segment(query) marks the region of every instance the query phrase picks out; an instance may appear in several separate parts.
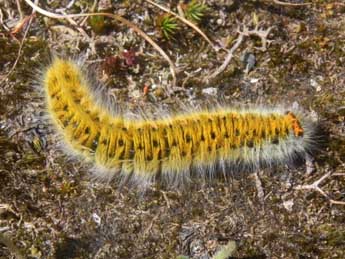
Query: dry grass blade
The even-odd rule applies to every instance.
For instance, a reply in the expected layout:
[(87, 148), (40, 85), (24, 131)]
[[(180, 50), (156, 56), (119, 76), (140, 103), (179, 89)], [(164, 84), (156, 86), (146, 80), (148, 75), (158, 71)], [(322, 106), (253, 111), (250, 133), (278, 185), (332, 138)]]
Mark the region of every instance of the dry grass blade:
[(305, 6), (313, 4), (311, 3), (294, 3), (284, 2), (277, 0), (273, 0), (274, 3), (279, 5), (286, 6)]
[(22, 20), (24, 16), (23, 15), (21, 7), (20, 2), (19, 0), (16, 0), (17, 8), (20, 18), (20, 20)]
[[(25, 20), (25, 23), (27, 26), (24, 33), (23, 37), (20, 43), (17, 55), (17, 57), (13, 65), (8, 73), (4, 76), (2, 77), (1, 75), (0, 85), (3, 83), (14, 70), (16, 67), (21, 56), (21, 54), (26, 37), (31, 25), (33, 19), (35, 15), (35, 11), (34, 10), (30, 16), (29, 15), (27, 20)], [(23, 28), (24, 24), (23, 22), (22, 26), (18, 30), (18, 31), (12, 31), (12, 33), (16, 33), (20, 30)]]
[(177, 14), (173, 12), (167, 8), (160, 5), (150, 0), (144, 0), (147, 2), (152, 5), (153, 5), (166, 12), (174, 16), (181, 21), (186, 24), (193, 29), (203, 37), (212, 47), (215, 51), (218, 51), (220, 48), (215, 45), (197, 26), (193, 23)]
[(25, 0), (25, 2), (29, 5), (36, 11), (39, 13), (51, 18), (58, 19), (63, 19), (79, 17), (100, 16), (104, 16), (112, 18), (124, 24), (129, 27), (147, 41), (153, 48), (157, 50), (164, 59), (169, 63), (170, 69), (172, 76), (172, 86), (175, 87), (176, 85), (176, 71), (175, 66), (174, 64), (166, 53), (144, 32), (138, 27), (137, 26), (126, 19), (120, 16), (115, 14), (105, 13), (90, 13), (72, 14), (62, 15), (50, 12), (43, 9), (36, 5), (31, 1), (29, 0)]

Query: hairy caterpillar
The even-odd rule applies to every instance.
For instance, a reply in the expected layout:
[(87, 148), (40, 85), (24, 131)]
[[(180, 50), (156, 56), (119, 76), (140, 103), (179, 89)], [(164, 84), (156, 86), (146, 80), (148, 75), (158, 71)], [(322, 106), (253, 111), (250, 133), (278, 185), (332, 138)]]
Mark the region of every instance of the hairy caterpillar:
[(206, 110), (177, 115), (160, 119), (150, 119), (132, 120), (119, 114), (114, 114), (99, 101), (79, 66), (72, 61), (56, 58), (44, 73), (43, 84), (45, 91), (48, 111), (59, 133), (63, 136), (64, 142), (68, 144), (74, 152), (90, 161), (98, 168), (98, 175), (109, 179), (118, 174), (148, 181), (155, 178), (159, 175), (169, 179), (177, 179), (181, 176), (187, 176), (192, 170), (200, 173), (213, 172), (216, 166), (226, 169), (232, 166), (247, 166), (258, 167), (264, 164), (281, 163), (289, 162), (298, 156), (304, 156), (313, 148), (313, 126), (302, 116), (289, 110), (277, 109), (241, 109), (219, 108), (213, 111)]

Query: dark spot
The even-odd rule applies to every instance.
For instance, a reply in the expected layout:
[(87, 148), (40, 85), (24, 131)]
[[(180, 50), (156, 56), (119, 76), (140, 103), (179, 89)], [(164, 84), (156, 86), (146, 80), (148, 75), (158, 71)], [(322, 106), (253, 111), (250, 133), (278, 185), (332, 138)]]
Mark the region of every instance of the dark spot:
[(92, 112), (89, 110), (84, 111), (88, 114), (90, 114)]
[(210, 153), (212, 151), (212, 147), (211, 146), (207, 146), (209, 147), (207, 148)]
[(168, 138), (167, 137), (163, 137), (164, 142), (164, 146), (169, 146)]
[(92, 150), (96, 150), (98, 146), (98, 141), (100, 136), (99, 132), (94, 139), (92, 143), (91, 148)]
[(216, 139), (216, 135), (215, 132), (211, 132), (211, 137), (213, 140)]
[(203, 134), (201, 136), (201, 140), (202, 142), (205, 141), (205, 138)]
[(85, 134), (89, 134), (90, 133), (90, 129), (91, 128), (87, 127), (85, 129)]
[(235, 129), (235, 136), (240, 136), (240, 131), (237, 129)]
[(229, 137), (228, 133), (225, 133), (224, 136), (224, 138), (228, 139)]
[(140, 144), (139, 143), (138, 148), (139, 150), (143, 150), (143, 146)]
[(172, 145), (173, 147), (177, 146), (177, 144), (175, 140), (173, 140)]
[(92, 143), (91, 148), (92, 150), (96, 150), (98, 145), (98, 141), (96, 140), (95, 139)]
[(266, 138), (266, 133), (267, 132), (263, 131), (261, 133), (261, 138)]
[(158, 142), (155, 138), (152, 142), (154, 147), (158, 147)]
[(52, 80), (53, 85), (54, 84), (57, 84), (58, 81), (56, 77), (55, 76)]
[(253, 131), (253, 136), (257, 136), (257, 132), (255, 128)]
[(71, 76), (69, 74), (65, 73), (64, 76), (65, 80), (70, 80), (71, 78)]
[(128, 158), (131, 159), (133, 159), (135, 155), (135, 151), (131, 149), (130, 151), (129, 149), (129, 154)]
[(127, 128), (123, 127), (122, 130), (122, 131), (127, 132)]
[(63, 122), (63, 126), (66, 127), (68, 126), (69, 122), (68, 120), (64, 120)]
[(107, 144), (107, 140), (105, 138), (101, 143), (102, 145), (106, 145)]
[(121, 139), (119, 139), (118, 144), (119, 146), (123, 146), (124, 145), (124, 141)]
[(170, 154), (170, 149), (168, 148), (165, 149), (166, 156), (169, 156)]
[(273, 138), (271, 142), (273, 143), (271, 144), (279, 144), (279, 140), (276, 136), (276, 138)]
[(247, 147), (252, 148), (254, 147), (254, 143), (253, 140), (250, 140), (246, 142)]
[(63, 109), (64, 111), (68, 111), (68, 105), (64, 105)]
[(277, 127), (275, 130), (275, 134), (278, 135), (280, 134), (280, 131)]
[(184, 151), (182, 151), (181, 154), (182, 157), (185, 157), (186, 156), (186, 152)]
[(149, 154), (146, 156), (146, 160), (151, 161), (153, 158), (154, 157), (150, 154)]
[(161, 150), (159, 150), (157, 155), (157, 159), (159, 160), (163, 157), (162, 156), (161, 152), (162, 154)]
[(186, 137), (186, 141), (188, 144), (191, 140), (190, 134), (189, 136), (187, 133)]

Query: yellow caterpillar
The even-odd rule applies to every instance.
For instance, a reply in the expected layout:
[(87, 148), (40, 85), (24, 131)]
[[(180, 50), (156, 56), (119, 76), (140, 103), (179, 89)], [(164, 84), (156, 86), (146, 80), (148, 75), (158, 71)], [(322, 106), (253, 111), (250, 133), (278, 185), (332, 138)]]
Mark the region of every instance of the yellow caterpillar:
[(240, 110), (223, 108), (212, 111), (193, 112), (188, 114), (178, 115), (163, 119), (150, 120), (146, 119), (135, 121), (120, 115), (114, 115), (97, 99), (81, 69), (76, 63), (67, 60), (56, 58), (45, 72), (43, 80), (49, 114), (64, 140), (75, 152), (102, 169), (103, 175), (110, 179), (117, 174), (134, 176), (144, 180), (150, 180), (161, 174), (172, 179), (195, 170), (201, 172), (214, 169), (216, 165), (226, 168), (232, 165), (250, 165), (257, 166), (291, 160), (297, 155), (305, 155), (312, 146), (313, 130), (303, 118), (290, 111), (267, 109), (252, 109)]

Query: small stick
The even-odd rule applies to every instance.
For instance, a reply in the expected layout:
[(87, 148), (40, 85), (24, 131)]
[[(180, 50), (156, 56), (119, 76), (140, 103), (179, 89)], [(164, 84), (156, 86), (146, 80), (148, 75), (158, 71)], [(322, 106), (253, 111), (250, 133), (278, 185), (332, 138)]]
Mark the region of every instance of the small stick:
[(244, 39), (244, 37), (248, 37), (252, 35), (259, 36), (262, 42), (262, 46), (256, 49), (263, 51), (267, 50), (267, 46), (271, 41), (267, 39), (267, 38), (269, 34), (273, 28), (273, 26), (268, 28), (267, 30), (260, 29), (259, 24), (255, 26), (254, 30), (249, 30), (247, 26), (243, 25), (243, 30), (238, 29), (237, 31), (239, 35), (237, 39), (236, 38), (236, 42), (228, 52), (228, 53), (222, 65), (217, 69), (210, 75), (206, 77), (203, 81), (208, 82), (209, 80), (214, 78), (224, 71), (232, 59), (236, 50), (240, 46)]
[[(331, 172), (328, 172), (320, 178), (311, 184), (305, 185), (299, 185), (294, 188), (297, 190), (315, 190), (321, 194), (323, 196), (328, 199), (331, 204), (345, 205), (345, 201), (338, 201), (330, 198), (329, 195), (324, 192), (319, 186), (319, 184), (325, 180), (327, 178), (331, 176)], [(333, 175), (340, 176), (345, 176), (345, 174), (335, 174)]]
[(261, 179), (260, 178), (257, 172), (255, 172), (254, 175), (255, 179), (255, 183), (256, 187), (259, 200), (262, 205), (264, 202), (264, 192)]
[(305, 6), (313, 4), (311, 3), (296, 3), (284, 2), (277, 0), (273, 0), (274, 3), (279, 5), (286, 6)]
[(19, 0), (16, 0), (17, 7), (20, 18), (20, 20), (22, 20), (24, 16), (23, 15), (21, 7), (20, 2)]
[(214, 78), (224, 71), (232, 59), (236, 50), (241, 44), (244, 38), (244, 34), (240, 34), (238, 38), (237, 37), (236, 42), (230, 50), (227, 55), (222, 65), (215, 70), (212, 74), (208, 76), (202, 81), (207, 82), (209, 81), (209, 80)]

